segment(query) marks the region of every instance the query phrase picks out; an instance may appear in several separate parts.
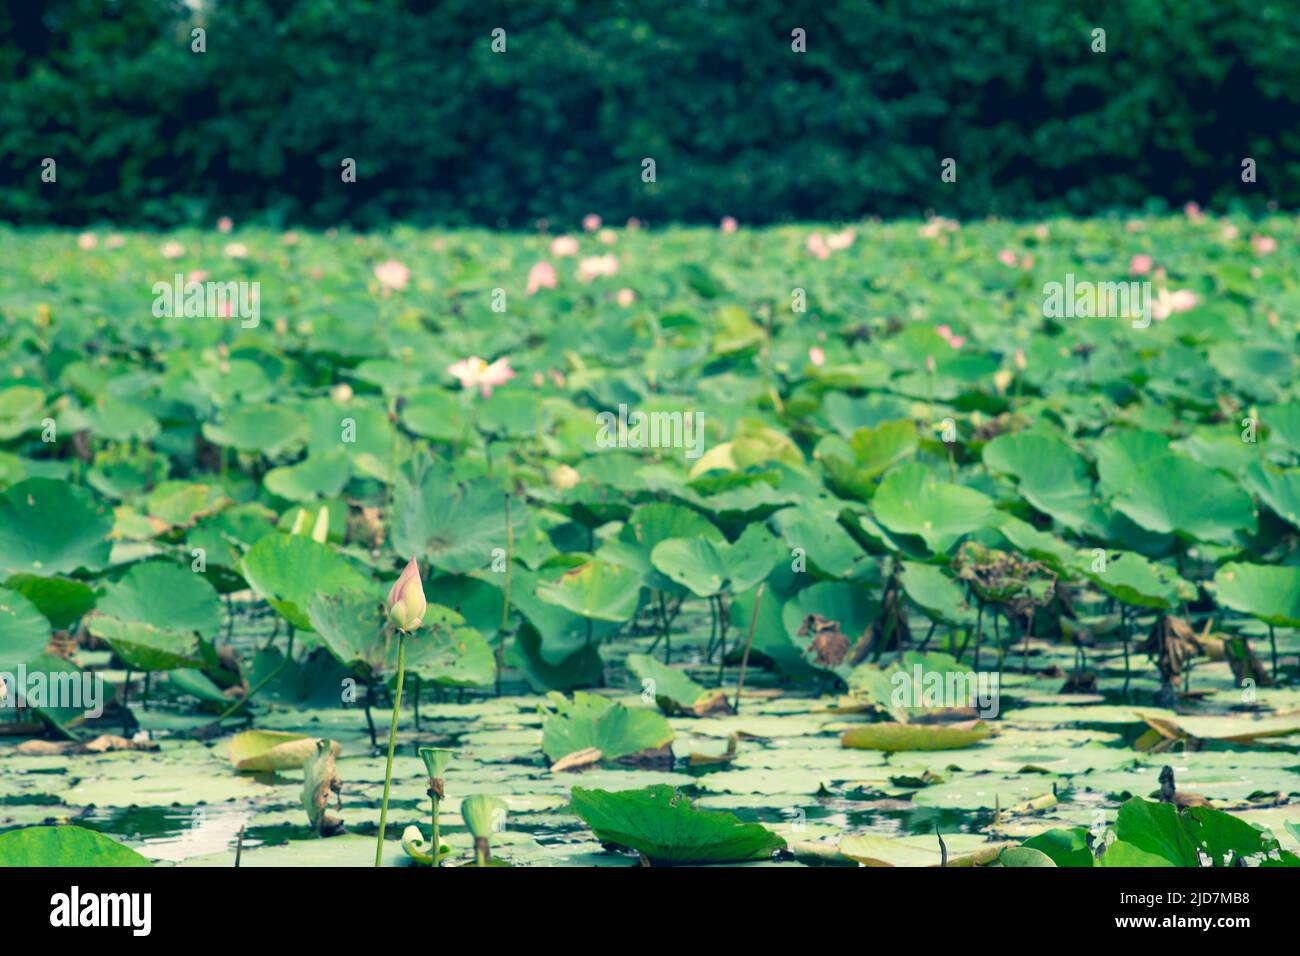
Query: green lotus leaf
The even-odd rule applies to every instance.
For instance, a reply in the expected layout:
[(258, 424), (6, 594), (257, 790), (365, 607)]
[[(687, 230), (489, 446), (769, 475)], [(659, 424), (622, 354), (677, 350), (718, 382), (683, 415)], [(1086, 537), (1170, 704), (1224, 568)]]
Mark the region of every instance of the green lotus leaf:
[(43, 653), (50, 639), (51, 631), (50, 622), (40, 612), (35, 604), (18, 591), (0, 587), (0, 672), (12, 674), (19, 665), (26, 664)]
[(1020, 495), (1034, 508), (1073, 530), (1088, 526), (1094, 506), (1094, 494), (1086, 463), (1080, 456), (1059, 439), (1036, 433), (1016, 433), (997, 436), (984, 447), (982, 454), (984, 463), (991, 469), (1015, 477)]
[[(504, 494), (489, 483), (480, 481), (463, 486), (448, 485), (438, 472), (431, 471), (416, 482), (399, 478), (394, 495), (393, 545), (399, 553), (424, 557), (437, 569), (451, 573), (464, 573), (491, 566), (494, 549), (505, 549), (507, 543)], [(511, 523), (517, 533), (523, 530), (525, 519), (524, 509), (517, 505), (511, 509)]]
[(896, 467), (884, 476), (872, 501), (873, 514), (880, 523), (894, 533), (915, 535), (922, 538), (931, 550), (940, 553), (949, 551), (961, 537), (988, 524), (993, 516), (992, 501), (976, 490), (940, 481), (925, 467), (916, 463), (907, 463)]
[(667, 721), (658, 711), (647, 708), (630, 708), (611, 700), (595, 695), (577, 692), (571, 701), (558, 694), (551, 694), (550, 699), (555, 709), (546, 718), (543, 725), (542, 749), (548, 760), (554, 762), (570, 754), (594, 748), (601, 751), (602, 759), (609, 762), (665, 747), (674, 740), (674, 733)]
[(94, 588), (84, 582), (61, 576), (42, 577), (29, 574), (18, 574), (10, 577), (5, 583), (6, 588), (21, 594), (33, 603), (37, 609), (55, 629), (67, 629), (96, 605), (96, 593)]
[(300, 411), (283, 405), (265, 403), (236, 406), (220, 424), (205, 423), (202, 428), (204, 438), (216, 445), (232, 447), (240, 451), (260, 453), (269, 457), (275, 457), (304, 442), (307, 436), (307, 426)]
[(307, 609), (312, 596), (319, 591), (330, 595), (346, 588), (363, 590), (369, 582), (329, 545), (319, 543), (306, 536), (274, 533), (259, 540), (241, 559), (240, 569), (251, 588), (271, 604), (279, 614), (298, 630), (313, 630)]
[(628, 568), (597, 559), (586, 562), (552, 581), (542, 580), (536, 586), (535, 595), (543, 601), (566, 609), (583, 617), (607, 621), (628, 621), (634, 616), (639, 606), (642, 578), (638, 573)]
[(25, 433), (40, 430), (45, 413), (45, 395), (40, 389), (24, 385), (14, 385), (0, 391), (0, 441), (7, 441)]
[(78, 826), (29, 826), (0, 834), (0, 867), (48, 867), (69, 868), (92, 867), (149, 867), (154, 865), (139, 853), (98, 832)]
[(0, 573), (27, 573), (41, 575), (100, 570), (107, 564), (110, 552), (109, 534), (113, 528), (113, 514), (83, 489), (60, 480), (36, 477), (11, 485), (0, 497)]
[(129, 669), (141, 671), (164, 671), (178, 668), (202, 666), (197, 637), (192, 633), (158, 627), (141, 620), (123, 620), (97, 613), (87, 619), (87, 626), (94, 636), (109, 643), (115, 653)]
[(742, 823), (734, 814), (697, 810), (687, 798), (668, 785), (660, 784), (643, 789), (613, 792), (574, 786), (570, 799), (572, 809), (592, 830), (601, 842), (635, 850), (656, 865), (697, 865), (740, 862), (769, 859), (775, 851), (784, 848), (785, 840), (760, 825)]
[(342, 452), (313, 453), (300, 463), (269, 470), (263, 480), (266, 488), (274, 494), (291, 501), (304, 502), (337, 496), (342, 490), (351, 475), (348, 457)]
[(1215, 593), (1221, 604), (1276, 626), (1300, 627), (1300, 566), (1277, 566), (1235, 562), (1226, 564), (1219, 568), (1214, 577)]
[(1150, 461), (1132, 476), (1128, 485), (1116, 493), (1112, 503), (1116, 509), (1147, 530), (1196, 540), (1224, 543), (1231, 542), (1237, 532), (1255, 533), (1257, 516), (1251, 499), (1232, 479), (1189, 458), (1171, 454)]
[(99, 613), (122, 620), (146, 623), (156, 628), (185, 633), (196, 631), (207, 638), (213, 638), (221, 625), (222, 611), (219, 595), (202, 575), (166, 562), (151, 561), (134, 564), (121, 579), (108, 585), (98, 604)]

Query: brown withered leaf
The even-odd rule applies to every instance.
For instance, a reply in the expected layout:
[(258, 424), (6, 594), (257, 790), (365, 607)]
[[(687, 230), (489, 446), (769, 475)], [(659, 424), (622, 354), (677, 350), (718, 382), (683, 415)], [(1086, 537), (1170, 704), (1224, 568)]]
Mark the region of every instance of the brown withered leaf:
[(1069, 673), (1059, 693), (1064, 694), (1096, 694), (1098, 686), (1098, 676), (1096, 672), (1088, 670), (1077, 670)]
[(89, 741), (62, 741), (28, 740), (16, 748), (19, 753), (30, 756), (81, 754), (102, 753), (114, 751), (159, 751), (159, 744), (149, 740), (136, 741), (116, 735), (101, 735)]
[(716, 689), (703, 693), (690, 708), (697, 718), (717, 715), (728, 715), (733, 713), (733, 708), (728, 700), (726, 692), (720, 689)]
[(621, 765), (647, 769), (670, 770), (674, 763), (674, 759), (671, 742), (658, 748), (649, 749), (621, 757), (616, 762)]
[(54, 630), (46, 647), (46, 653), (67, 660), (75, 662), (78, 650), (78, 642), (75, 636), (66, 630)]
[(843, 663), (850, 650), (848, 638), (843, 634), (837, 621), (828, 620), (817, 614), (808, 614), (797, 632), (799, 636), (812, 635), (810, 647), (819, 666), (833, 668)]
[(593, 747), (584, 749), (565, 755), (551, 765), (550, 769), (553, 773), (557, 773), (581, 769), (595, 764), (603, 759), (604, 754), (602, 750)]
[(334, 835), (343, 830), (343, 821), (327, 812), (332, 799), (337, 809), (341, 807), (341, 779), (337, 771), (335, 750), (331, 740), (321, 739), (316, 741), (316, 753), (304, 763), (304, 784), (302, 794), (302, 802), (312, 825), (323, 838)]
[(729, 735), (727, 747), (724, 753), (715, 755), (713, 754), (691, 753), (688, 759), (691, 766), (725, 765), (731, 762), (736, 756), (738, 752), (738, 744), (741, 735), (737, 731)]
[(1222, 653), (1227, 660), (1234, 677), (1235, 684), (1240, 688), (1247, 679), (1253, 680), (1257, 687), (1274, 687), (1274, 679), (1256, 655), (1245, 638), (1237, 637), (1224, 639), (1221, 644)]

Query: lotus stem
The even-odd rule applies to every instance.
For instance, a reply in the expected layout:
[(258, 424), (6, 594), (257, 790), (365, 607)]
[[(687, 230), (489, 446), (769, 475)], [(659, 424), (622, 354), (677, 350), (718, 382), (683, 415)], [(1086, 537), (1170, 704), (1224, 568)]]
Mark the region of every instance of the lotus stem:
[(127, 668), (123, 690), (122, 704), (123, 712), (123, 735), (125, 736), (129, 729), (130, 714), (129, 707), (129, 695), (131, 683), (131, 670)]
[(394, 701), (388, 745), (385, 780), (377, 842), (375, 866), (380, 868), (382, 860), (387, 814), (391, 784), (392, 768), (404, 676), (405, 650), (405, 642), (406, 632), (399, 630), (398, 663)]
[(1130, 682), (1130, 637), (1131, 623), (1126, 608), (1121, 607), (1121, 623), (1124, 653), (1125, 671), (1125, 680), (1123, 689), (1124, 697), (1128, 699)]
[(477, 837), (475, 840), (475, 861), (477, 866), (482, 867), (487, 866), (491, 860), (491, 855), (489, 839), (486, 837)]
[(501, 692), (502, 674), (506, 636), (509, 620), (510, 600), (511, 569), (513, 557), (513, 532), (510, 513), (510, 495), (507, 491), (504, 496), (504, 514), (507, 540), (505, 574), (503, 593), (502, 618), (495, 655), (496, 663), (496, 695), (500, 696)]
[(430, 794), (432, 814), (432, 843), (435, 868), (440, 867), (440, 831), (439, 818), (440, 796), (444, 782), (440, 779), (430, 778)]
[(765, 591), (766, 582), (761, 582), (758, 587), (749, 625), (747, 638), (741, 662), (734, 707), (734, 711), (739, 714), (740, 700), (742, 696), (748, 661), (762, 599)]
[(247, 694), (235, 701), (228, 707), (213, 721), (213, 725), (218, 725), (248, 703), (256, 694), (285, 670), (292, 660), (294, 633), (291, 628), (286, 653), (283, 661), (249, 690)]
[(1277, 680), (1278, 670), (1277, 655), (1274, 624), (1269, 623), (1269, 637), (1271, 653), (1271, 666), (1272, 674), (1275, 683)]

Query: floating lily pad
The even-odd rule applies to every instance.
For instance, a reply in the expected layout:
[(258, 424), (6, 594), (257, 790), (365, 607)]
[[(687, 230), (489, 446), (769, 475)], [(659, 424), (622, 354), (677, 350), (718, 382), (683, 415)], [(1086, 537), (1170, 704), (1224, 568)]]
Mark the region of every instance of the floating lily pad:
[(949, 725), (937, 724), (915, 724), (881, 723), (868, 724), (845, 731), (842, 737), (843, 746), (854, 749), (896, 751), (952, 750), (970, 747), (988, 737), (993, 729), (982, 720)]

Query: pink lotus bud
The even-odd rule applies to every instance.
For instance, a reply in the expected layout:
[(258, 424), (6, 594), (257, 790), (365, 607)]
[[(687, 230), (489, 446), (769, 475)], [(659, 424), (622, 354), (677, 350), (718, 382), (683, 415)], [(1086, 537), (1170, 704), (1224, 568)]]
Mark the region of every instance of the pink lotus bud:
[(1275, 252), (1277, 248), (1277, 242), (1275, 238), (1265, 235), (1254, 235), (1251, 239), (1252, 250), (1258, 255), (1266, 255)]
[(815, 258), (824, 260), (830, 257), (830, 249), (822, 235), (819, 233), (813, 233), (807, 237), (806, 246), (807, 252)]
[(725, 234), (734, 234), (738, 228), (738, 222), (733, 216), (724, 216), (720, 222), (720, 230)]
[(571, 236), (557, 236), (552, 242), (550, 246), (550, 251), (551, 255), (560, 258), (578, 254), (579, 245), (577, 239)]
[(217, 230), (225, 235), (231, 232), (233, 228), (233, 220), (228, 216), (221, 216), (217, 222)]
[(589, 232), (595, 232), (600, 229), (602, 222), (600, 215), (590, 213), (583, 217), (582, 223), (584, 231)]
[(601, 256), (584, 258), (580, 262), (577, 274), (578, 280), (584, 283), (588, 283), (601, 276), (612, 276), (618, 272), (618, 260), (612, 253)]
[(626, 308), (631, 306), (636, 301), (636, 294), (631, 288), (624, 288), (619, 290), (616, 296), (617, 304), (621, 307)]
[(374, 275), (385, 290), (401, 290), (405, 288), (409, 280), (410, 270), (402, 263), (396, 260), (389, 260), (374, 266)]
[(530, 270), (527, 281), (527, 294), (531, 296), (542, 288), (553, 289), (557, 287), (558, 278), (554, 267), (547, 261), (543, 260), (534, 264)]
[(815, 367), (820, 367), (824, 365), (826, 358), (824, 350), (816, 345), (810, 348), (808, 353), (811, 364)]
[(1132, 257), (1130, 264), (1130, 274), (1135, 275), (1145, 275), (1150, 273), (1153, 265), (1153, 260), (1151, 256), (1146, 254), (1137, 254)]
[(427, 606), (417, 561), (412, 557), (397, 580), (389, 591), (386, 604), (389, 618), (398, 629), (408, 633), (417, 630), (421, 625)]
[(1004, 248), (998, 252), (997, 257), (999, 261), (1006, 266), (1014, 268), (1017, 264), (1017, 260), (1014, 251), (1008, 248)]
[(833, 251), (838, 251), (846, 249), (854, 242), (856, 235), (856, 230), (852, 228), (846, 228), (840, 232), (829, 234), (826, 238), (826, 244), (829, 249)]

